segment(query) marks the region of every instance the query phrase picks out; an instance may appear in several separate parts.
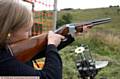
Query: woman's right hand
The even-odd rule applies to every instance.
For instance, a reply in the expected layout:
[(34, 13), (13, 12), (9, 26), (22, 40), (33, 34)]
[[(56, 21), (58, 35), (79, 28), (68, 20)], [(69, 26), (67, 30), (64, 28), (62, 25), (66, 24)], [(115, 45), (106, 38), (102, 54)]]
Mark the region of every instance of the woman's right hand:
[(51, 44), (55, 45), (56, 47), (60, 44), (61, 40), (63, 40), (65, 37), (61, 35), (57, 34), (56, 35), (53, 31), (49, 31), (48, 36), (48, 45)]

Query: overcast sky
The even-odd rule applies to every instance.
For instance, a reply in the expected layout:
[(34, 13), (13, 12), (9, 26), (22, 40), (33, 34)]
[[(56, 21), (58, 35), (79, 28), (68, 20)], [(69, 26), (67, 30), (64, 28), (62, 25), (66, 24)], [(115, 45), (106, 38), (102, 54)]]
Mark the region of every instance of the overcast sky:
[(120, 0), (58, 0), (58, 9), (65, 8), (78, 8), (82, 9), (91, 8), (106, 7), (108, 7), (110, 5), (120, 5)]
[[(82, 9), (95, 8), (104, 7), (108, 7), (110, 5), (114, 5), (112, 6), (117, 5), (119, 5), (120, 7), (120, 0), (57, 0), (57, 6), (58, 10), (65, 8), (74, 8), (74, 9), (78, 8)], [(42, 5), (43, 4), (38, 4), (36, 3), (35, 7), (36, 11), (38, 9), (45, 9), (48, 8)], [(54, 0), (39, 0), (39, 1), (47, 3), (53, 4)], [(50, 8), (53, 9), (53, 8), (54, 7)]]

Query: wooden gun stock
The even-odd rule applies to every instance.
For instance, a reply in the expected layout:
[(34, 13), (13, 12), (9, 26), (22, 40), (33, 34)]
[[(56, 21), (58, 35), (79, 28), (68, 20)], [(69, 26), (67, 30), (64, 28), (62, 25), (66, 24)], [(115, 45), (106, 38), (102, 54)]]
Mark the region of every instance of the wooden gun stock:
[[(16, 58), (22, 62), (26, 62), (30, 60), (36, 55), (43, 50), (44, 50), (47, 45), (47, 33), (42, 33), (44, 34), (41, 34), (37, 36), (31, 37), (28, 39), (15, 43), (10, 45), (10, 47), (13, 53), (16, 57)], [(74, 41), (74, 39), (71, 35), (70, 32), (71, 34), (70, 30), (71, 31), (70, 29), (72, 25), (72, 30), (76, 30), (76, 32), (81, 32), (83, 31), (82, 27), (87, 25), (91, 27), (97, 25), (106, 23), (110, 22), (111, 19), (109, 18), (104, 18), (106, 19), (101, 19), (89, 21), (90, 22), (80, 23), (74, 23), (73, 25), (73, 23), (68, 26), (65, 25), (55, 31), (55, 33), (65, 36), (67, 39), (66, 41), (60, 43), (60, 45), (58, 47), (59, 50), (63, 48), (67, 45)], [(73, 27), (74, 25), (74, 29)]]
[(39, 52), (44, 49), (47, 44), (47, 34), (45, 33), (37, 36), (35, 36), (30, 38), (22, 41), (20, 42), (14, 43), (16, 44), (11, 44), (10, 47), (12, 49), (13, 53), (16, 57), (17, 59), (23, 62), (27, 62), (28, 61), (33, 57)]

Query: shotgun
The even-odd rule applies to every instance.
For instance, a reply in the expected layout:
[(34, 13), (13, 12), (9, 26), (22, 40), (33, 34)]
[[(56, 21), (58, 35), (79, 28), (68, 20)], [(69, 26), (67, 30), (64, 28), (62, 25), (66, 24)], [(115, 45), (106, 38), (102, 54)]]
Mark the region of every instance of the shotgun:
[[(15, 56), (18, 60), (24, 63), (32, 59), (34, 59), (35, 54), (37, 56), (42, 56), (40, 57), (44, 56), (45, 49), (47, 45), (47, 33), (44, 33), (36, 36), (31, 37), (28, 39), (18, 42), (11, 44), (9, 46), (11, 50)], [(84, 25), (85, 26), (89, 26), (89, 28), (93, 27), (93, 26), (102, 24), (107, 23), (111, 21), (111, 18), (105, 18), (101, 19), (98, 19), (90, 21), (88, 21), (81, 23), (73, 23), (64, 25), (58, 29), (54, 31), (57, 35), (58, 34), (65, 36), (65, 39), (62, 41), (61, 42), (59, 46), (57, 47), (58, 49), (59, 50), (63, 48), (71, 43), (75, 40), (74, 38), (74, 34), (77, 33), (81, 32), (82, 34), (83, 30)]]

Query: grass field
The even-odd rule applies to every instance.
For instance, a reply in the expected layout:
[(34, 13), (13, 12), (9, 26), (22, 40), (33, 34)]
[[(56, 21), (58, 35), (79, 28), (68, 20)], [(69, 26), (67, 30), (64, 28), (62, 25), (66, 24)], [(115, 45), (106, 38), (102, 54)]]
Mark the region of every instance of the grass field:
[(75, 60), (74, 49), (81, 44), (85, 44), (88, 45), (94, 58), (97, 60), (105, 60), (109, 61), (109, 62), (108, 66), (101, 70), (96, 77), (96, 79), (98, 79), (102, 77), (107, 77), (109, 79), (120, 79), (120, 13), (118, 12), (117, 11), (118, 8), (112, 7), (114, 8), (105, 8), (93, 9), (81, 10), (77, 10), (63, 11), (59, 12), (59, 16), (58, 18), (64, 14), (69, 13), (73, 16), (73, 18), (72, 22), (80, 22), (88, 20), (98, 19), (102, 18), (106, 18), (108, 17), (112, 19), (112, 22), (108, 23), (109, 24), (104, 24), (97, 26), (93, 28), (87, 33), (82, 34), (74, 39), (77, 39), (70, 45), (60, 51), (61, 53), (62, 58), (63, 62), (63, 79), (78, 79), (78, 76), (79, 74), (76, 68), (75, 64)]

